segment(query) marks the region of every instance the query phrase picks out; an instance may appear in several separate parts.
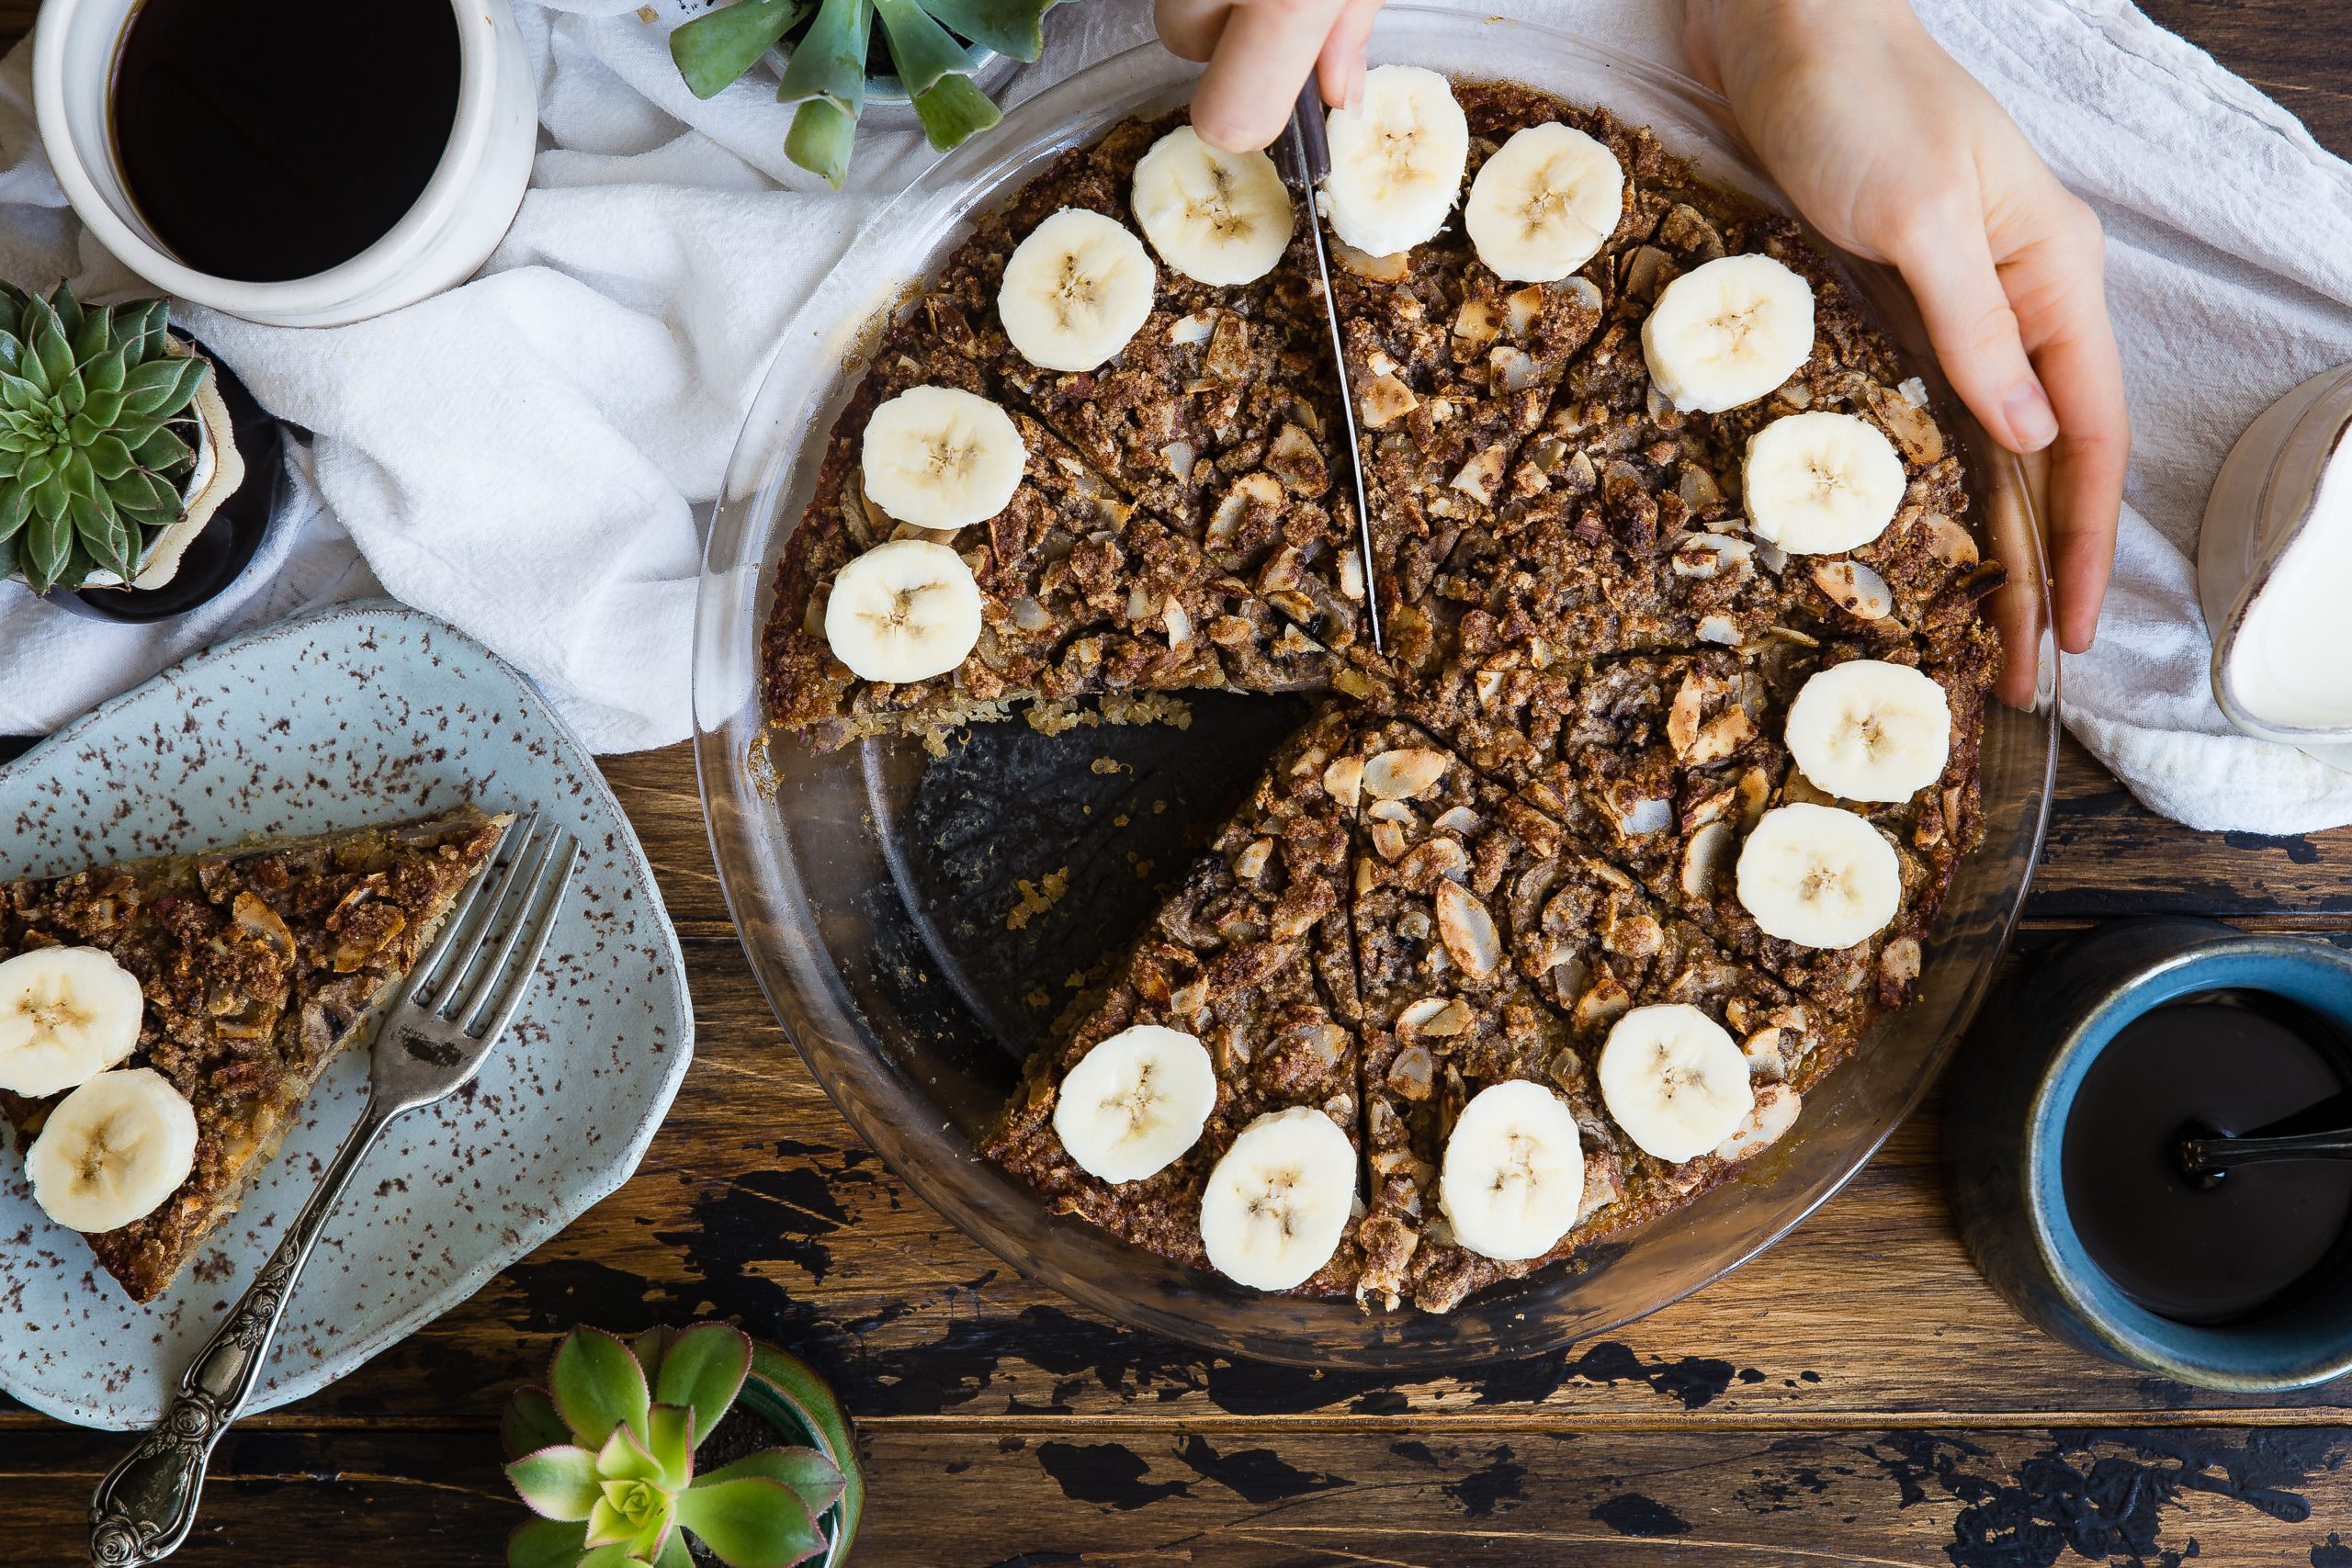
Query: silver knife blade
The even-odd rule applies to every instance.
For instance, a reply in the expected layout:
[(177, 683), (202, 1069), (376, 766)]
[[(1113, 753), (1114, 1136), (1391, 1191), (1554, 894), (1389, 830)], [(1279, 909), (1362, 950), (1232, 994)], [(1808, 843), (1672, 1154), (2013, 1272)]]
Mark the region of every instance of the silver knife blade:
[(1351, 482), (1368, 629), (1374, 652), (1385, 654), (1366, 490), (1351, 389), (1347, 369), (1344, 335), (1332, 287), (1329, 255), (1316, 194), (1330, 165), (1318, 83), (1310, 75), (1292, 113), (1284, 141), (1287, 155), (1284, 175), (1305, 205), (1335, 369), (1340, 390), (1341, 423), (1346, 444), (1348, 474)]

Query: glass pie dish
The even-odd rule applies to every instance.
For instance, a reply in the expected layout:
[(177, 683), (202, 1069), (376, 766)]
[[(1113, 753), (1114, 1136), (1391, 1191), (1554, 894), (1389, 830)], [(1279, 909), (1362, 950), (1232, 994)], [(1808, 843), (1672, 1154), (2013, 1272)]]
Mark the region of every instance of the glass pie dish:
[[(1106, 726), (1046, 736), (1016, 720), (971, 729), (936, 757), (913, 739), (874, 739), (826, 754), (764, 728), (756, 663), (774, 565), (806, 502), (831, 423), (854, 385), (877, 323), (970, 231), (964, 217), (1005, 200), (1057, 152), (1092, 141), (1127, 115), (1158, 113), (1185, 101), (1197, 71), (1150, 45), (1108, 59), (1041, 94), (918, 179), (874, 220), (788, 328), (742, 434), (713, 525), (699, 597), (694, 685), (698, 772), (718, 874), (752, 964), (787, 1034), (855, 1129), (926, 1201), (1014, 1267), (1111, 1318), (1241, 1358), (1400, 1371), (1528, 1355), (1600, 1333), (1695, 1291), (1774, 1242), (1857, 1171), (1919, 1099), (1974, 1013), (2012, 927), (2041, 842), (2056, 750), (2056, 672), (2039, 535), (2024, 473), (1966, 414), (1937, 375), (1917, 310), (1892, 272), (1848, 259), (1847, 277), (1920, 376), (1966, 454), (1978, 525), (2012, 576), (1991, 607), (2016, 657), (1981, 749), (1985, 841), (1962, 863), (1932, 938), (1912, 1006), (1881, 1020), (1854, 1056), (1812, 1092), (1792, 1134), (1688, 1207), (1563, 1266), (1473, 1295), (1449, 1314), (1365, 1313), (1350, 1302), (1267, 1296), (1136, 1250), (1046, 1204), (974, 1151), (1060, 1007), (1148, 918), (1153, 872), (1182, 870), (1186, 829), (1214, 823), (1306, 709), (1303, 698), (1195, 697), (1191, 729)], [(1392, 6), (1373, 33), (1373, 55), (1474, 79), (1499, 74), (1645, 125), (1707, 178), (1786, 210), (1710, 93), (1672, 73), (1529, 23)]]

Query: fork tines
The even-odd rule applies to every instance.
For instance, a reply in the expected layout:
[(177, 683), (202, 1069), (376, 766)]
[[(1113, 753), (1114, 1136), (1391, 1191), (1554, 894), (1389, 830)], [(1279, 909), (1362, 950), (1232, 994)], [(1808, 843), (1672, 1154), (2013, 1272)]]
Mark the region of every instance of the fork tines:
[(477, 1039), (493, 1038), (506, 1026), (534, 973), (580, 855), (577, 842), (568, 830), (540, 828), (537, 810), (509, 826), (492, 862), (468, 890), (442, 932), (413, 972), (402, 1001)]

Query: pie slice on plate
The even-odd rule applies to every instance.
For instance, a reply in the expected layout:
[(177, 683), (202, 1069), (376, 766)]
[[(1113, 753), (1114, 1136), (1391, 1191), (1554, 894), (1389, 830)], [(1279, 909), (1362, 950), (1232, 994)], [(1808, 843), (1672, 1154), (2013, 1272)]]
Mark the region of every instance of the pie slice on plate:
[(378, 1003), (417, 963), (467, 885), (490, 860), (509, 819), (465, 807), (440, 816), (213, 852), (139, 859), (49, 878), (0, 883), (0, 1102), (45, 1209), (84, 1233), (99, 1262), (136, 1302), (162, 1294), (209, 1234), (232, 1213), (334, 1055), (359, 1037)]

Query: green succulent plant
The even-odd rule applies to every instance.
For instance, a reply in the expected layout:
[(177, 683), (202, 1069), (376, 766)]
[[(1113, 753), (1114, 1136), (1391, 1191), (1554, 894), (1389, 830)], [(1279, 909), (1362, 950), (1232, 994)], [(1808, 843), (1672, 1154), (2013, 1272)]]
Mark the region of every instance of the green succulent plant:
[(85, 308), (63, 282), (45, 299), (0, 282), (0, 577), (18, 576), (38, 594), (57, 586), (80, 587), (100, 570), (130, 582), (158, 534), (182, 515), (182, 489), (194, 468), (195, 449), (179, 429), (210, 367), (206, 361), (170, 349), (167, 302), (152, 299), (108, 308)]
[(519, 1389), (505, 1413), (502, 1432), (510, 1460), (504, 1472), (536, 1515), (509, 1539), (509, 1568), (694, 1568), (686, 1534), (731, 1568), (790, 1568), (827, 1549), (819, 1519), (842, 1495), (845, 1477), (827, 1456), (811, 1448), (768, 1449), (697, 1475), (695, 1452), (732, 1406), (752, 1366), (753, 1344), (736, 1328), (706, 1323), (680, 1331), (655, 1329), (630, 1342), (584, 1325), (570, 1332), (554, 1355), (548, 1386)]
[(781, 42), (790, 42), (789, 61), (777, 91), (778, 101), (799, 104), (786, 141), (787, 157), (841, 188), (865, 100), (870, 52), (877, 20), (884, 47), (933, 147), (944, 152), (1002, 118), (993, 102), (972, 83), (965, 46), (968, 42), (1020, 61), (1035, 61), (1043, 48), (1042, 17), (1057, 0), (736, 0), (675, 28), (670, 37), (673, 60), (692, 92), (703, 98), (716, 96)]

